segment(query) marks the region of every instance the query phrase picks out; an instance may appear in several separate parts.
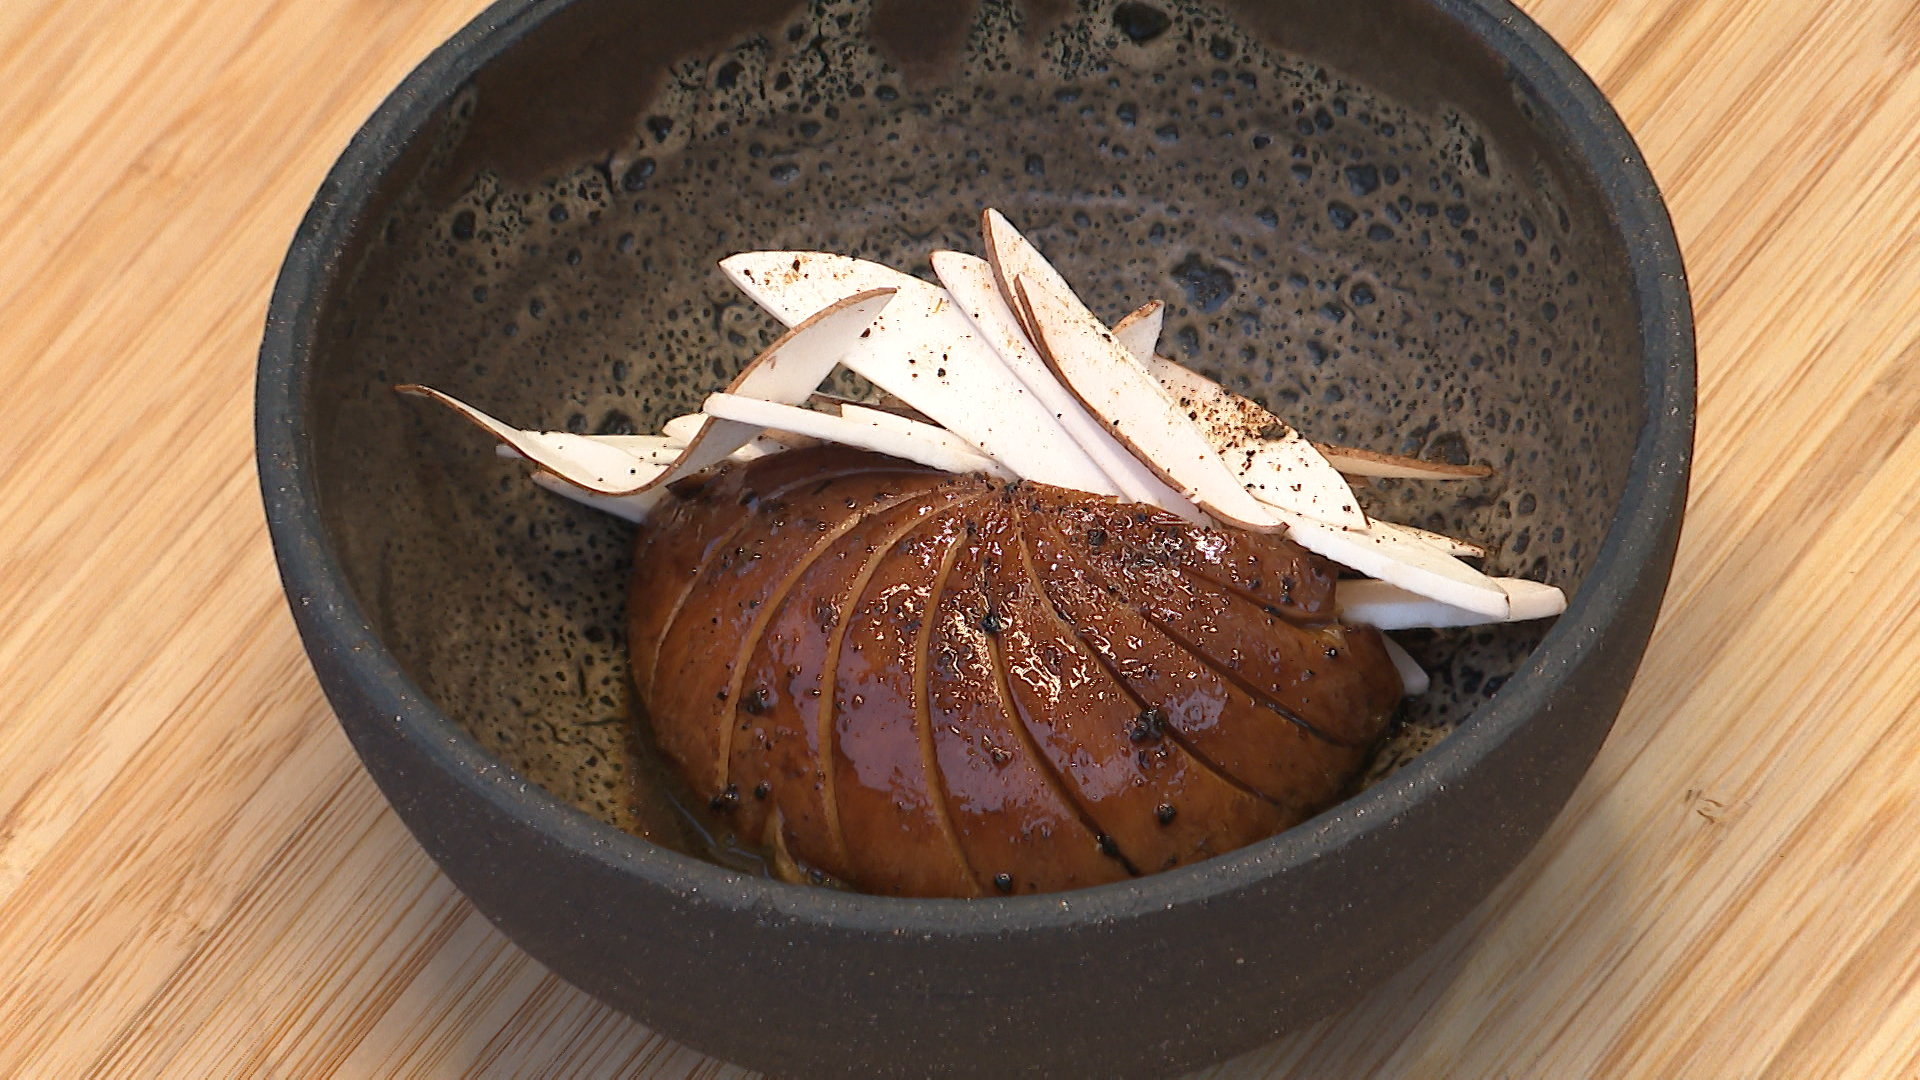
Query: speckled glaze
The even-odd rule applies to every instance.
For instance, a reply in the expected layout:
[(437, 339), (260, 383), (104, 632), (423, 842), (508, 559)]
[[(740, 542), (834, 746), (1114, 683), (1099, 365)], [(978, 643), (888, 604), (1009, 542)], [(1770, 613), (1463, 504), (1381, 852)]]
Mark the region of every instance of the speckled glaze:
[[(565, 977), (696, 1047), (779, 1073), (1156, 1073), (1229, 1055), (1325, 1013), (1435, 940), (1515, 864), (1565, 800), (1611, 724), (1658, 610), (1684, 498), (1693, 391), (1690, 309), (1672, 232), (1636, 149), (1590, 83), (1520, 14), (1497, 0), (1442, 2), (942, 6), (749, 3), (714, 12), (608, 0), (500, 3), (424, 64), (365, 127), (320, 193), (283, 270), (262, 351), (259, 403), (261, 477), (284, 579), (317, 671), (363, 759), (422, 843), (490, 918)], [(1170, 303), (1162, 350), (1260, 400), (1317, 439), (1496, 468), (1492, 478), (1447, 484), (1377, 480), (1362, 497), (1385, 516), (1486, 542), (1489, 571), (1550, 580), (1573, 597), (1559, 622), (1402, 636), (1436, 680), (1372, 767), (1368, 791), (1269, 841), (1164, 874), (1043, 898), (911, 902), (785, 886), (702, 832), (645, 737), (630, 741), (625, 599), (634, 530), (537, 490), (456, 419), (392, 395), (394, 382), (429, 382), (523, 426), (641, 432), (694, 407), (778, 332), (713, 265), (736, 249), (793, 247), (844, 251), (928, 274), (927, 254), (944, 247), (979, 253), (978, 210), (1006, 211), (1110, 322), (1149, 298)]]

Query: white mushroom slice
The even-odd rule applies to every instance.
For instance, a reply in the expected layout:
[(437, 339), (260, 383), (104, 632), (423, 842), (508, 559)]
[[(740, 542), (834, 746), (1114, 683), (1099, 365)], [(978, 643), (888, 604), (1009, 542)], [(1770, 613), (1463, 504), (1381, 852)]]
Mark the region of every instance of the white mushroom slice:
[[(395, 388), (401, 392), (430, 397), (447, 405), (550, 473), (595, 495), (630, 496), (719, 463), (760, 434), (762, 428), (744, 424), (704, 422), (669, 468), (656, 472), (631, 453), (584, 436), (556, 436), (519, 430), (432, 388), (408, 385)], [(847, 350), (860, 340), (894, 294), (885, 290), (869, 290), (830, 306), (799, 324), (755, 358), (729, 387), (773, 398), (805, 399)]]
[(946, 445), (825, 413), (727, 393), (715, 393), (708, 398), (703, 408), (712, 416), (729, 421), (792, 432), (826, 441), (867, 449), (953, 473), (985, 472), (1005, 475), (991, 459)]
[(1465, 610), (1418, 594), (1384, 581), (1368, 579), (1349, 579), (1336, 583), (1336, 609), (1342, 622), (1373, 626), (1382, 630), (1396, 630), (1484, 625), (1502, 621), (1497, 618)]
[[(670, 489), (663, 485), (650, 487), (636, 494), (624, 496), (609, 496), (592, 494), (545, 471), (535, 471), (531, 478), (536, 485), (589, 507), (634, 522), (641, 522), (658, 502), (667, 496)], [(667, 466), (655, 465), (647, 467), (665, 473)]]
[(588, 492), (605, 495), (629, 495), (649, 485), (659, 474), (657, 466), (645, 463), (626, 451), (584, 437), (561, 433), (530, 432), (511, 427), (476, 408), (430, 387), (408, 384), (395, 387), (399, 393), (429, 398), (445, 405), (514, 450), (519, 455), (567, 483)]
[(903, 272), (875, 262), (830, 253), (795, 251), (759, 251), (731, 255), (717, 264), (737, 287), (783, 324), (792, 327), (819, 309), (862, 291), (879, 288), (902, 289), (938, 288)]
[[(607, 435), (573, 436), (569, 433), (528, 431), (522, 434), (551, 442), (555, 439), (584, 438), (626, 451), (644, 463), (664, 466), (673, 464), (680, 456), (685, 445), (659, 436), (623, 436)], [(729, 461), (744, 462), (816, 442), (791, 435), (784, 441), (777, 438), (777, 433), (764, 433), (729, 455)], [(497, 456), (516, 459), (523, 457), (511, 446), (503, 443), (495, 446)]]
[(1385, 649), (1403, 684), (1403, 696), (1411, 697), (1423, 694), (1430, 689), (1431, 681), (1429, 676), (1405, 649), (1391, 638), (1381, 635)]
[[(1148, 377), (1146, 382), (1166, 391), (1244, 486), (1263, 500), (1344, 528), (1365, 528), (1367, 519), (1347, 482), (1300, 435), (1264, 409), (1195, 375), (1212, 392), (1160, 386), (1158, 367), (1141, 358), (1137, 344), (1118, 346)], [(1009, 298), (1016, 278), (1036, 282), (1062, 301), (1067, 311), (1083, 321), (1095, 319), (1053, 266), (996, 210), (983, 212), (982, 231), (998, 283)], [(1158, 339), (1163, 309), (1149, 305), (1122, 321), (1132, 337)], [(1025, 329), (1036, 342), (1041, 331), (1027, 311), (1015, 311)], [(1143, 352), (1152, 357), (1150, 344)]]
[(1487, 554), (1482, 546), (1425, 529), (1381, 520), (1375, 517), (1371, 522), (1374, 528), (1398, 533), (1426, 543), (1452, 556), (1483, 557)]
[(1208, 400), (1216, 399), (1224, 400), (1234, 395), (1212, 380), (1168, 357), (1153, 353), (1141, 360), (1166, 390), (1175, 395), (1186, 394)]
[(767, 429), (757, 442), (766, 444), (768, 452), (777, 452), (782, 450), (801, 449), (818, 446), (822, 440), (813, 437), (776, 429)]
[(1519, 578), (1490, 578), (1509, 599), (1509, 612), (1504, 618), (1497, 618), (1432, 599), (1386, 581), (1372, 580), (1344, 580), (1336, 583), (1336, 606), (1343, 621), (1374, 626), (1382, 630), (1459, 627), (1523, 621), (1556, 616), (1566, 609), (1566, 597), (1557, 587)]
[[(1482, 478), (1492, 474), (1493, 468), (1483, 465), (1461, 466), (1315, 442), (1312, 446), (1345, 477), (1399, 478), (1435, 480), (1456, 480)], [(1153, 355), (1147, 363), (1161, 384), (1176, 396), (1190, 395), (1199, 400), (1240, 401), (1259, 409), (1257, 404), (1227, 390), (1212, 380), (1165, 356)]]
[(729, 384), (726, 392), (750, 396), (785, 404), (798, 404), (808, 399), (847, 353), (869, 337), (873, 326), (898, 292), (894, 287), (886, 286), (861, 291), (821, 306), (751, 361)]
[(1366, 529), (1367, 518), (1345, 477), (1304, 437), (1264, 407), (1165, 357), (1153, 356), (1145, 364), (1169, 395), (1190, 415), (1250, 493), (1263, 501), (1343, 528)]
[(1021, 323), (1030, 339), (1038, 343), (1039, 333), (1017, 299), (1014, 284), (1015, 278), (1026, 278), (1060, 299), (1070, 310), (1089, 318), (1094, 317), (1059, 271), (998, 211), (990, 208), (982, 212), (981, 231), (988, 259), (1003, 297)]
[(1510, 603), (1510, 620), (1525, 621), (1556, 616), (1564, 612), (1567, 605), (1566, 595), (1556, 586), (1521, 578), (1496, 578), (1495, 580), (1508, 595)]
[[(991, 462), (974, 447), (947, 430), (879, 409), (875, 409), (853, 403), (839, 405), (839, 414), (847, 420), (895, 432), (930, 443), (941, 445), (958, 454), (967, 455)], [(1007, 479), (1016, 479), (1012, 473), (997, 462), (992, 462), (991, 473)]]
[(931, 419), (891, 395), (882, 394), (881, 400), (857, 400), (821, 392), (814, 392), (805, 403), (811, 407), (828, 411), (837, 411), (841, 406), (850, 405), (891, 414), (931, 425)]
[[(589, 435), (584, 438), (623, 450), (646, 462), (654, 464), (670, 464), (676, 460), (686, 445), (684, 441), (661, 435)], [(503, 456), (512, 456), (511, 448), (501, 445), (495, 449)], [(555, 435), (560, 433), (541, 433), (545, 435)]]
[(689, 443), (698, 434), (709, 418), (703, 413), (695, 412), (674, 417), (662, 424), (662, 436), (683, 446)]
[(1394, 531), (1371, 528), (1363, 531), (1340, 529), (1276, 507), (1274, 512), (1288, 524), (1290, 538), (1308, 550), (1365, 575), (1398, 585), (1414, 593), (1483, 615), (1497, 622), (1509, 616), (1508, 595), (1494, 580), (1426, 542)]
[[(895, 431), (899, 431), (946, 442), (975, 454), (980, 451), (945, 429), (930, 423), (850, 400), (827, 401), (838, 414), (849, 420)], [(816, 400), (824, 395), (815, 395)]]
[[(524, 435), (554, 444), (554, 440), (584, 438), (628, 452), (642, 462), (650, 465), (669, 466), (679, 459), (685, 444), (659, 436), (633, 436), (603, 435), (576, 436), (562, 432), (539, 432), (525, 431)], [(789, 435), (785, 441), (778, 440), (777, 433), (764, 433), (729, 455), (728, 460), (742, 463), (793, 448), (797, 445), (811, 445), (817, 441)], [(518, 460), (522, 455), (508, 444), (502, 443), (495, 446), (496, 456)]]
[(729, 457), (730, 462), (747, 462), (789, 450), (818, 444), (817, 440), (782, 432), (766, 431), (745, 446), (734, 451)]
[(1367, 450), (1315, 443), (1316, 448), (1345, 476), (1439, 480), (1457, 480), (1483, 478), (1492, 474), (1493, 468), (1483, 465), (1461, 466), (1375, 452)]
[(984, 260), (957, 252), (938, 251), (930, 257), (936, 273), (979, 334), (998, 351), (1003, 361), (1062, 425), (1066, 432), (1127, 499), (1161, 507), (1196, 521), (1203, 517), (1192, 502), (1164, 482), (1120, 443), (1049, 370), (995, 285), (992, 267)]
[[(888, 287), (859, 292), (821, 308), (760, 353), (728, 386), (726, 392), (783, 404), (796, 404), (807, 399), (845, 356), (869, 337), (877, 320), (898, 294)], [(733, 422), (707, 422), (698, 429), (669, 473), (653, 481), (660, 485), (719, 463), (760, 435), (767, 425)]]
[(1163, 327), (1165, 307), (1161, 301), (1155, 299), (1137, 309), (1116, 323), (1112, 329), (1115, 338), (1137, 358), (1151, 367), (1151, 361), (1156, 358), (1155, 350)]
[(1083, 307), (1077, 311), (1035, 279), (1015, 278), (1015, 291), (1027, 316), (1039, 332), (1035, 340), (1044, 361), (1085, 406), (1108, 425), (1123, 444), (1167, 482), (1207, 512), (1228, 523), (1255, 531), (1276, 532), (1282, 523), (1271, 510), (1248, 493), (1186, 414), (1178, 409), (1143, 366)]
[(1119, 495), (1120, 491), (974, 328), (945, 289), (876, 264), (838, 255), (802, 252), (757, 252), (729, 257), (720, 265), (741, 289), (777, 318), (787, 323), (856, 289), (880, 283), (899, 289), (894, 301), (872, 328), (872, 334), (841, 362), (1026, 479), (1096, 494)]

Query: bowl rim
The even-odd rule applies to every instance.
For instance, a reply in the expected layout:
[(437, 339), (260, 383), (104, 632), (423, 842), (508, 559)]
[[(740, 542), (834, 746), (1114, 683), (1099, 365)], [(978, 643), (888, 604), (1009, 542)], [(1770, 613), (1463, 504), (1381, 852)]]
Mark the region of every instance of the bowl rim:
[(360, 128), (322, 183), (293, 238), (270, 301), (256, 379), (256, 454), (268, 525), (288, 600), (301, 617), (305, 645), (354, 659), (342, 666), (354, 689), (435, 765), (513, 822), (543, 835), (573, 856), (724, 908), (780, 913), (799, 922), (858, 929), (950, 935), (1032, 933), (1093, 919), (1127, 921), (1285, 873), (1389, 825), (1398, 814), (1457, 781), (1544, 707), (1554, 686), (1593, 656), (1643, 568), (1658, 558), (1668, 521), (1682, 510), (1691, 455), (1695, 399), (1693, 319), (1682, 258), (1664, 203), (1638, 146), (1595, 84), (1537, 24), (1505, 0), (1418, 0), (1475, 36), (1508, 65), (1507, 74), (1562, 125), (1576, 160), (1586, 164), (1629, 255), (1628, 285), (1638, 306), (1646, 407), (1616, 516), (1569, 607), (1517, 672), (1446, 739), (1383, 781), (1301, 825), (1239, 850), (1174, 870), (1083, 890), (981, 900), (892, 898), (796, 886), (737, 873), (602, 824), (507, 767), (429, 699), (382, 642), (353, 596), (320, 516), (307, 406), (320, 314), (378, 182), (479, 69), (577, 0), (498, 0), (422, 61)]

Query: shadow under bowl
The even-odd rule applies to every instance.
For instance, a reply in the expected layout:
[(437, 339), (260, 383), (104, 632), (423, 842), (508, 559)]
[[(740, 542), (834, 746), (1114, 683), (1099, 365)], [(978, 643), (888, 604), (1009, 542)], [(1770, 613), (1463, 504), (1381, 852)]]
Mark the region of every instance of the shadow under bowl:
[[(1431, 946), (1514, 868), (1564, 804), (1612, 725), (1652, 629), (1680, 530), (1691, 444), (1694, 383), (1691, 313), (1676, 239), (1639, 151), (1594, 86), (1531, 21), (1501, 0), (925, 5), (898, 0), (674, 6), (643, 0), (506, 0), (422, 63), (361, 130), (316, 197), (279, 278), (260, 358), (257, 409), (259, 471), (283, 581), (316, 673), (366, 766), (420, 843), (484, 914), (539, 961), (604, 1001), (701, 1050), (779, 1074), (1158, 1074), (1231, 1056), (1329, 1013)], [(1457, 485), (1378, 484), (1364, 496), (1383, 515), (1485, 541), (1489, 570), (1558, 583), (1572, 600), (1556, 623), (1407, 635), (1435, 682), (1363, 792), (1294, 830), (1196, 866), (1084, 891), (983, 901), (901, 900), (785, 886), (715, 854), (644, 739), (629, 740), (623, 609), (633, 529), (542, 493), (455, 420), (395, 398), (393, 383), (429, 382), (527, 427), (642, 433), (697, 404), (779, 331), (719, 275), (717, 259), (749, 248), (831, 249), (925, 272), (933, 249), (978, 250), (977, 213), (988, 204), (1008, 212), (1110, 321), (1149, 298), (1171, 304), (1161, 349), (1268, 405), (1318, 439), (1496, 467), (1494, 478)]]

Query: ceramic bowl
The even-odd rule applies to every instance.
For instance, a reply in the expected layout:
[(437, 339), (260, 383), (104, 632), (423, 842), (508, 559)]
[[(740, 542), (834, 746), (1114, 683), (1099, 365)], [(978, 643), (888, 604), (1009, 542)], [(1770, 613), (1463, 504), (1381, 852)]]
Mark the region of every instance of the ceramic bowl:
[[(1531, 21), (1501, 0), (960, 5), (854, 0), (683, 5), (641, 0), (505, 0), (440, 48), (377, 110), (325, 181), (294, 241), (272, 301), (257, 380), (259, 470), (284, 585), (318, 677), (369, 771), (426, 850), (490, 920), (555, 973), (667, 1035), (725, 1059), (786, 1075), (1156, 1074), (1228, 1057), (1323, 1016), (1420, 954), (1512, 871), (1564, 804), (1608, 732), (1645, 647), (1667, 580), (1684, 503), (1695, 392), (1690, 307), (1676, 240), (1641, 154), (1595, 87)], [(1317, 439), (1496, 467), (1493, 478), (1456, 485), (1378, 483), (1365, 497), (1388, 516), (1486, 541), (1490, 569), (1559, 583), (1572, 601), (1557, 622), (1407, 636), (1435, 681), (1357, 795), (1298, 828), (1207, 863), (1080, 892), (978, 901), (900, 900), (784, 885), (704, 834), (643, 738), (630, 738), (622, 612), (633, 528), (549, 496), (456, 419), (390, 392), (396, 382), (431, 383), (526, 427), (640, 433), (696, 405), (778, 331), (714, 267), (721, 256), (751, 248), (824, 248), (925, 272), (932, 249), (980, 250), (974, 223), (988, 204), (1006, 211), (1110, 320), (1151, 297), (1172, 305), (1161, 349), (1267, 403)]]

